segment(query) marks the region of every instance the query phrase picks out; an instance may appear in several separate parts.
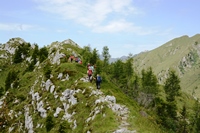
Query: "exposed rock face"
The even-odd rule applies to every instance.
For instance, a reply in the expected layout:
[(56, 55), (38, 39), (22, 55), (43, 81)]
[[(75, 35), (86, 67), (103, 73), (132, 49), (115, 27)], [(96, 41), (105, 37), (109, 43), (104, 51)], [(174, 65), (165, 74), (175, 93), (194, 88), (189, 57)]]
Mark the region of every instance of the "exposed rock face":
[(65, 55), (65, 54), (59, 52), (59, 50), (56, 50), (58, 51), (54, 54), (53, 52), (50, 56), (49, 54), (49, 58), (52, 64), (56, 64), (59, 65), (60, 63), (60, 59), (66, 56)]
[(57, 107), (56, 110), (55, 114), (54, 112), (54, 117), (58, 117), (58, 114), (63, 110), (59, 107)]
[(25, 127), (28, 131), (28, 133), (33, 133), (34, 132), (33, 129), (33, 123), (31, 115), (29, 115), (29, 107), (27, 106), (24, 107), (25, 111), (25, 115), (24, 113), (25, 119)]

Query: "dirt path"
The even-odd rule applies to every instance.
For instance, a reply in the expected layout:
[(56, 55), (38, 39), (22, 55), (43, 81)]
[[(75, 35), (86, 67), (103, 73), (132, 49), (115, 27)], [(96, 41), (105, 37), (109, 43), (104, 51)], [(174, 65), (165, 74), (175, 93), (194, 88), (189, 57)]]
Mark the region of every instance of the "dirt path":
[[(101, 102), (106, 102), (108, 103), (108, 107), (114, 111), (112, 112), (114, 112), (120, 117), (121, 121), (121, 123), (116, 131), (112, 132), (115, 133), (136, 133), (136, 130), (131, 131), (127, 129), (130, 124), (128, 122), (129, 113), (129, 109), (124, 105), (123, 105), (116, 103), (116, 98), (113, 96), (108, 96), (110, 95), (105, 96), (105, 95), (101, 90), (97, 90), (95, 86), (95, 88), (91, 86), (88, 88), (90, 88), (92, 92), (91, 95), (95, 95), (99, 98), (95, 101), (95, 104), (97, 104)], [(88, 80), (86, 77), (81, 79), (84, 82), (88, 82)]]

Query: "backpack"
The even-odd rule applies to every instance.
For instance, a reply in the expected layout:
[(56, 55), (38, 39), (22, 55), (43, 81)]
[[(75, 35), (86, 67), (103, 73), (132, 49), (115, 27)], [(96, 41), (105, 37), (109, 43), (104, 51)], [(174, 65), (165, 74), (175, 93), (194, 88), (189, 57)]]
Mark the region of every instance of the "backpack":
[(88, 75), (92, 75), (92, 70), (88, 70)]
[(97, 76), (97, 81), (100, 82), (101, 82), (101, 77), (99, 76)]

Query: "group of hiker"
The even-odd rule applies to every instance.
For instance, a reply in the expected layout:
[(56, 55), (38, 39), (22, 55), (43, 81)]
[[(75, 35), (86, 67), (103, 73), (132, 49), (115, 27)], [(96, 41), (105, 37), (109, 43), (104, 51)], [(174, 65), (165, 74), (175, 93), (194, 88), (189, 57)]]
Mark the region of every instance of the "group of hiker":
[[(88, 63), (87, 66), (87, 73), (89, 82), (93, 83), (92, 82), (94, 79), (96, 81), (96, 85), (97, 89), (100, 89), (100, 85), (102, 80), (101, 76), (98, 74), (97, 73), (95, 77), (93, 77), (95, 69), (95, 66), (92, 64)], [(71, 55), (68, 59), (68, 61), (72, 63), (72, 62), (76, 62), (77, 63), (82, 64), (82, 60), (80, 58), (73, 55)]]
[(77, 63), (82, 64), (82, 60), (78, 57), (76, 57), (73, 55), (71, 55), (68, 60), (72, 63), (74, 61)]
[(96, 81), (96, 85), (97, 89), (100, 89), (100, 85), (102, 80), (99, 74), (98, 73), (94, 79), (93, 77), (94, 71), (95, 70), (95, 66), (89, 63), (88, 62), (87, 69), (88, 79), (92, 84), (93, 79)]

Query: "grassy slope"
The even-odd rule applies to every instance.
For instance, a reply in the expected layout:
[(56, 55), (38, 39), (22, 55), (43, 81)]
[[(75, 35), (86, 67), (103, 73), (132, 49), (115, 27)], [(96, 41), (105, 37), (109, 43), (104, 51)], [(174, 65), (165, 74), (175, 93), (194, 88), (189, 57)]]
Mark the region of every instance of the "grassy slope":
[[(138, 133), (163, 133), (166, 131), (161, 130), (158, 125), (153, 122), (154, 120), (150, 117), (145, 117), (141, 116), (139, 112), (140, 112), (141, 108), (138, 106), (136, 102), (128, 97), (122, 92), (121, 93), (120, 89), (113, 85), (112, 83), (108, 82), (102, 83), (102, 88), (101, 90), (107, 95), (112, 95), (116, 97), (117, 101), (117, 103), (125, 105), (129, 108), (130, 112), (130, 114), (128, 119), (130, 126), (128, 127), (132, 130), (136, 129)], [(104, 78), (108, 78), (104, 75), (103, 74)]]
[[(88, 89), (91, 85), (95, 89), (95, 84), (86, 83), (78, 82), (77, 86), (74, 85), (75, 81), (86, 75), (85, 73), (86, 71), (84, 66), (74, 63), (67, 63), (65, 59), (61, 65), (52, 65), (52, 76), (53, 74), (52, 82), (56, 85), (55, 89), (59, 96), (66, 88), (71, 89), (77, 89), (86, 90), (86, 94), (77, 94), (76, 97), (78, 100), (78, 104), (70, 108), (69, 112), (76, 112), (72, 119), (76, 119), (78, 127), (74, 130), (68, 132), (77, 132), (77, 133), (89, 130), (95, 133), (112, 132), (117, 129), (120, 124), (120, 118), (108, 108), (105, 108), (103, 111), (107, 117), (102, 117), (102, 115), (97, 115), (93, 122), (86, 126), (85, 121), (88, 117), (90, 112), (94, 109), (94, 102), (96, 98), (95, 96), (87, 97), (92, 92)], [(29, 94), (32, 86), (34, 86), (34, 92), (38, 92), (41, 96), (41, 100), (45, 103), (44, 108), (50, 106), (52, 110), (48, 111), (48, 115), (52, 115), (55, 111), (57, 107), (63, 108), (61, 103), (59, 99), (55, 99), (52, 93), (47, 92), (42, 90), (41, 85), (42, 81), (46, 81), (43, 75), (43, 69), (37, 69), (33, 72), (28, 72), (24, 73), (25, 67), (27, 65), (23, 64), (11, 65), (7, 66), (1, 73), (0, 77), (2, 87), (5, 82), (6, 77), (9, 71), (12, 69), (19, 71), (18, 75), (20, 84), (18, 89), (11, 89), (6, 99), (7, 103), (7, 110), (14, 110), (14, 112), (20, 112), (20, 111), (24, 114), (24, 110), (23, 109), (25, 105), (29, 105), (30, 109), (30, 114), (32, 115), (34, 127), (35, 127), (39, 124), (43, 125), (43, 128), (38, 128), (34, 130), (37, 132), (46, 132), (45, 127), (45, 119), (42, 119), (39, 115), (39, 113), (35, 113), (33, 106), (31, 106), (32, 98)], [(151, 118), (147, 118), (143, 117), (139, 114), (140, 108), (136, 103), (136, 102), (129, 98), (120, 91), (120, 89), (115, 86), (111, 83), (104, 79), (101, 89), (105, 95), (112, 95), (116, 97), (117, 103), (125, 105), (130, 109), (130, 115), (128, 119), (130, 124), (129, 129), (132, 130), (136, 130), (143, 133), (147, 132), (151, 132), (155, 133), (158, 132), (162, 132), (157, 125), (153, 123)], [(61, 119), (63, 114), (62, 111), (58, 117), (59, 118), (53, 118), (55, 125), (51, 131), (52, 132), (57, 132), (62, 121)], [(58, 80), (57, 77), (59, 73), (69, 73), (70, 79), (71, 80), (63, 82)], [(24, 123), (24, 115), (18, 115), (18, 117), (14, 117), (14, 119), (10, 120), (10, 124), (20, 122)], [(18, 104), (13, 103), (16, 99), (20, 100)], [(16, 125), (14, 131), (20, 128)], [(41, 66), (44, 67), (45, 65), (45, 61)], [(74, 48), (72, 45), (70, 48)], [(103, 76), (106, 79), (106, 75)]]
[[(179, 38), (176, 38), (153, 50), (137, 55), (134, 60), (135, 62), (134, 64), (137, 70), (141, 71), (143, 68), (145, 69), (151, 66), (156, 75), (161, 77), (165, 77), (169, 68), (171, 68), (177, 71), (177, 73), (181, 79), (181, 86), (182, 90), (190, 94), (192, 94), (193, 89), (197, 86), (199, 88), (200, 88), (200, 83), (199, 85), (200, 80), (200, 76), (199, 75), (200, 71), (198, 63), (190, 68), (186, 68), (183, 76), (178, 69), (178, 67), (180, 64), (180, 62), (184, 56), (188, 56), (187, 55), (191, 50), (194, 51), (194, 49), (199, 49), (200, 44), (196, 46), (194, 45), (195, 41), (199, 42), (200, 43), (200, 36), (199, 34), (190, 38), (187, 36), (183, 36)], [(198, 97), (200, 97), (200, 89), (195, 90), (197, 98)]]

